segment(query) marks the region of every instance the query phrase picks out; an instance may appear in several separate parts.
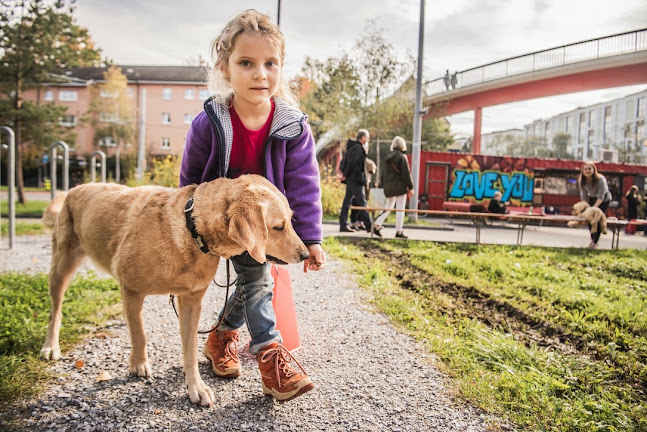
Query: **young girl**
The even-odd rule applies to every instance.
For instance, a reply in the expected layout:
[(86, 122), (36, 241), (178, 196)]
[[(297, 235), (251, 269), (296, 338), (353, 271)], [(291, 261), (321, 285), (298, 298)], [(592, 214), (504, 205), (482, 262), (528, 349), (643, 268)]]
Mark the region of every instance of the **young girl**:
[[(253, 10), (247, 10), (230, 21), (210, 45), (213, 66), (209, 72), (209, 88), (215, 95), (204, 103), (204, 110), (194, 120), (188, 133), (180, 173), (180, 186), (209, 181), (221, 177), (233, 178), (246, 174), (262, 174), (285, 194), (294, 212), (292, 225), (309, 250), (310, 256), (304, 263), (304, 271), (321, 269), (326, 259), (322, 246), (322, 214), (318, 164), (316, 160), (314, 139), (305, 117), (282, 74), (285, 52), (283, 35), (267, 16)], [(204, 352), (211, 361), (214, 374), (223, 377), (232, 378), (240, 375), (241, 368), (237, 349), (238, 329), (246, 323), (251, 336), (250, 351), (256, 355), (261, 374), (263, 391), (279, 400), (287, 400), (309, 391), (314, 385), (304, 370), (283, 346), (280, 334), (275, 327), (276, 319), (271, 301), (273, 284), (269, 264), (256, 262), (246, 252), (231, 259), (238, 276), (236, 289), (221, 312), (225, 317), (221, 326), (209, 335)], [(292, 359), (299, 369), (292, 368)]]
[[(598, 173), (596, 166), (590, 162), (582, 164), (579, 180), (580, 192), (580, 196), (583, 201), (587, 201), (591, 206), (598, 207), (605, 213), (609, 206), (612, 198), (606, 178), (602, 175)], [(595, 233), (591, 233), (591, 241), (589, 245), (590, 248), (597, 248), (601, 232), (599, 230)], [(591, 224), (588, 229), (591, 230)]]

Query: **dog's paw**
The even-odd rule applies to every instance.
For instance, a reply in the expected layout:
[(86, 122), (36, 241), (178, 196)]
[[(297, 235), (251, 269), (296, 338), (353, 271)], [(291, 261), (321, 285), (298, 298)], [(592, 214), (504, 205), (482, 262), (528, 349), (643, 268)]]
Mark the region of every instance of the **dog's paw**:
[(44, 346), (40, 351), (40, 356), (42, 359), (49, 360), (59, 360), (61, 357), (61, 351), (59, 347), (46, 347)]
[(212, 407), (215, 400), (214, 394), (211, 388), (204, 383), (202, 379), (198, 379), (196, 383), (191, 384), (187, 383), (187, 389), (189, 397), (191, 402), (199, 405), (204, 406)]
[(150, 364), (147, 360), (143, 362), (131, 362), (130, 367), (130, 372), (135, 375), (141, 377), (151, 377), (152, 373)]
[(577, 226), (577, 222), (575, 221), (569, 221), (567, 224), (567, 226), (573, 228)]

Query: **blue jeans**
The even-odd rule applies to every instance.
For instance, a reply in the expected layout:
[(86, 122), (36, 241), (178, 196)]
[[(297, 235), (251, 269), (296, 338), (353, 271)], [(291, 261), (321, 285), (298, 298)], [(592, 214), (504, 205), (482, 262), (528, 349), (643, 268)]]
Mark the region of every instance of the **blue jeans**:
[[(352, 200), (357, 206), (366, 207), (366, 199), (364, 193), (364, 186), (356, 184), (348, 183), (346, 186), (346, 192), (341, 209), (339, 221), (340, 221), (340, 228), (345, 228), (348, 224), (347, 217), (348, 219), (348, 214)], [(369, 231), (371, 227), (371, 222), (367, 211), (363, 210), (358, 210), (357, 216), (358, 216), (357, 220), (361, 220)]]
[(247, 251), (240, 255), (230, 258), (237, 275), (236, 289), (229, 298), (221, 314), (226, 310), (225, 317), (220, 329), (227, 331), (239, 329), (246, 323), (251, 337), (250, 350), (254, 355), (263, 347), (273, 342), (282, 342), (280, 334), (276, 327), (276, 318), (272, 303), (274, 282), (270, 272), (270, 263), (260, 263), (251, 258)]

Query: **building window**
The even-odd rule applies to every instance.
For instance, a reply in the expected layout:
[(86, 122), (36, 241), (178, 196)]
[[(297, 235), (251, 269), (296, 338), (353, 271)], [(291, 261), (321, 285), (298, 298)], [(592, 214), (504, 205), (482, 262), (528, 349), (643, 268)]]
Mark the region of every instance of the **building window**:
[(184, 98), (189, 100), (193, 100), (195, 97), (194, 90), (192, 89), (186, 89), (185, 92)]
[(569, 132), (571, 130), (572, 126), (572, 119), (569, 115), (565, 120), (565, 132)]
[(131, 98), (135, 96), (135, 92), (134, 88), (130, 87), (129, 86), (126, 90), (128, 97), (132, 97)]
[(645, 112), (646, 98), (644, 97), (637, 99), (637, 117), (643, 117), (645, 116)]
[(100, 92), (100, 97), (103, 98), (115, 98), (118, 96), (118, 92), (116, 91), (108, 91), (104, 89), (101, 89)]
[(589, 128), (590, 128), (594, 129), (596, 126), (596, 111), (592, 110), (589, 113)]
[(549, 133), (550, 127), (550, 123), (548, 122), (546, 122), (544, 126), (544, 137), (547, 137)]
[(112, 112), (100, 112), (99, 115), (99, 121), (109, 123), (116, 123), (118, 119), (118, 115)]
[(204, 89), (199, 91), (199, 96), (200, 100), (206, 100), (208, 97), (209, 99), (209, 94), (208, 90)]
[(54, 101), (54, 91), (52, 90), (45, 90), (44, 95), (44, 101)]
[(611, 122), (612, 118), (611, 113), (612, 111), (611, 106), (607, 106), (609, 107), (605, 107), (604, 112), (603, 134), (606, 142), (606, 139), (609, 134), (611, 127)]
[(161, 142), (161, 148), (164, 149), (170, 149), (170, 138), (166, 137), (162, 137)]
[(193, 118), (192, 114), (185, 114), (184, 117), (184, 124), (191, 124)]
[(579, 118), (579, 127), (578, 142), (583, 144), (584, 140), (586, 125), (586, 113), (580, 113)]
[(168, 125), (171, 124), (171, 120), (170, 113), (162, 113), (162, 124)]
[(162, 91), (162, 99), (167, 100), (171, 100), (172, 98), (172, 89), (170, 88), (163, 88)]
[(70, 102), (77, 101), (78, 99), (78, 91), (62, 90), (60, 91), (59, 92), (59, 101)]
[(59, 124), (62, 126), (76, 126), (77, 122), (76, 117), (71, 115), (67, 115), (59, 118)]

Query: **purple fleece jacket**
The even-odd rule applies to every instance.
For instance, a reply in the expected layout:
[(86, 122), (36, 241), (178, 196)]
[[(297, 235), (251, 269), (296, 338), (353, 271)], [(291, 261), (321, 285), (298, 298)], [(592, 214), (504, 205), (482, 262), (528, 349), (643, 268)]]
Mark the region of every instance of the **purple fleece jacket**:
[[(285, 195), (294, 213), (292, 222), (296, 232), (306, 245), (322, 242), (322, 213), (319, 168), (316, 160), (314, 139), (305, 115), (280, 99), (275, 98), (275, 112), (270, 131), (269, 138), (265, 145), (265, 177)], [(209, 99), (204, 103), (204, 111), (196, 116), (188, 132), (180, 172), (180, 187), (192, 184), (197, 184), (227, 176), (233, 133), (228, 109), (229, 97), (223, 100)]]

